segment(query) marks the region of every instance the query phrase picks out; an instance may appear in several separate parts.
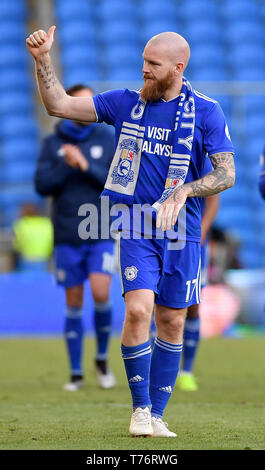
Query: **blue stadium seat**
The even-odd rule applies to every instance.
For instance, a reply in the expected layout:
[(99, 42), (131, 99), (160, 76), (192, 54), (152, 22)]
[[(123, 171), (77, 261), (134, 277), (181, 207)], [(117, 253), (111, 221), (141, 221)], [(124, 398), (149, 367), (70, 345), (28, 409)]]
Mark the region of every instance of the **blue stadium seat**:
[(130, 44), (126, 44), (120, 43), (110, 47), (106, 48), (104, 52), (104, 61), (108, 64), (109, 68), (120, 66), (127, 67), (127, 66), (139, 68), (141, 71), (143, 61), (141, 56), (135, 48), (135, 46)]
[(186, 0), (181, 3), (177, 3), (177, 8), (179, 17), (184, 19), (188, 19), (192, 17), (199, 19), (210, 18), (214, 20), (218, 18), (218, 7), (217, 3), (210, 0)]
[(23, 157), (23, 161), (31, 160), (36, 161), (39, 152), (39, 148), (37, 139), (31, 138), (24, 138), (23, 136), (20, 138), (15, 137), (11, 139), (13, 140), (8, 140), (2, 143), (1, 150), (1, 159), (5, 161), (11, 161), (15, 160), (20, 161)]
[(38, 133), (38, 129), (37, 124), (32, 115), (25, 115), (19, 116), (15, 115), (11, 116), (7, 116), (3, 121), (1, 125), (0, 133), (2, 137), (7, 139), (11, 138), (20, 137), (30, 137), (35, 138)]
[(61, 51), (61, 60), (62, 64), (65, 69), (70, 68), (80, 67), (81, 65), (86, 66), (90, 68), (95, 68), (97, 65), (97, 58), (96, 51), (92, 44), (87, 44), (83, 45), (79, 44), (81, 45), (76, 45), (70, 46), (66, 48)]
[(247, 0), (235, 0), (231, 1), (227, 0), (220, 3), (219, 10), (221, 17), (228, 21), (233, 21), (236, 19), (258, 19), (259, 15), (259, 8), (256, 2)]
[(264, 33), (262, 27), (258, 24), (256, 20), (238, 20), (235, 18), (227, 24), (223, 31), (223, 36), (226, 41), (231, 44), (242, 44), (242, 42), (246, 42), (251, 41), (252, 43), (257, 42), (263, 41), (264, 37)]
[(0, 93), (0, 114), (4, 114), (3, 115), (12, 113), (14, 114), (29, 113), (33, 112), (34, 108), (33, 95), (32, 93), (24, 93), (19, 91), (12, 93)]
[[(205, 67), (202, 63), (202, 66), (193, 67), (191, 77), (192, 80), (199, 81), (223, 81), (228, 79), (228, 73), (224, 67), (209, 66)], [(189, 77), (188, 73), (184, 73)]]
[(120, 0), (102, 0), (101, 2), (97, 2), (96, 7), (96, 13), (98, 20), (102, 21), (110, 19), (115, 20), (118, 18), (122, 21), (126, 21), (130, 16), (131, 18), (136, 17), (136, 10), (134, 2), (127, 0), (128, 1)]
[(240, 69), (247, 66), (251, 69), (255, 67), (265, 67), (265, 57), (264, 48), (262, 44), (253, 44), (249, 42), (248, 43), (242, 44), (236, 46), (231, 48), (229, 56), (230, 65), (234, 67)]
[(224, 67), (224, 53), (223, 49), (219, 44), (218, 46), (214, 44), (209, 43), (208, 45), (206, 44), (193, 46), (190, 62), (195, 69), (195, 67), (202, 68), (207, 66), (216, 67)]
[(93, 3), (86, 0), (56, 0), (55, 7), (55, 15), (57, 19), (61, 22), (68, 20), (79, 20), (83, 21), (87, 19), (90, 20), (93, 15), (94, 11), (94, 7)]
[(178, 33), (184, 36), (185, 38), (185, 32), (184, 28), (180, 28), (180, 24), (176, 22), (170, 18), (166, 19), (168, 20), (163, 20), (157, 19), (152, 21), (148, 21), (144, 22), (140, 30), (139, 31), (139, 38), (141, 42), (142, 46), (144, 46), (149, 39), (155, 35), (160, 33), (163, 32), (173, 31)]
[(25, 67), (10, 67), (0, 71), (0, 93), (6, 93), (16, 91), (18, 90), (28, 92), (26, 91), (32, 90), (33, 84), (32, 78), (29, 74), (29, 69)]
[(114, 42), (123, 43), (133, 42), (137, 45), (139, 34), (139, 28), (137, 28), (137, 23), (129, 19), (122, 21), (117, 20), (109, 21), (105, 21), (100, 28), (100, 32), (99, 41), (110, 45)]
[(0, 5), (0, 20), (25, 20), (27, 16), (28, 12), (28, 8), (26, 4), (26, 2), (22, 2), (21, 0), (1, 0)]
[(34, 163), (21, 161), (19, 162), (12, 162), (12, 164), (6, 165), (6, 166), (3, 170), (3, 174), (5, 179), (5, 183), (24, 183), (33, 181), (33, 179), (35, 168), (33, 164)]
[(69, 69), (65, 70), (64, 73), (63, 78), (63, 82), (65, 87), (68, 88), (76, 84), (81, 83), (85, 85), (90, 85), (92, 81), (97, 81), (101, 79), (97, 69), (96, 69), (88, 66), (83, 68), (79, 67), (74, 69), (75, 70)]
[(223, 32), (218, 22), (213, 21), (209, 18), (198, 19), (195, 17), (190, 17), (186, 23), (186, 33), (185, 37), (189, 43), (191, 48), (191, 53), (192, 51), (193, 45), (200, 44), (209, 43), (209, 38), (211, 38), (211, 44), (218, 44), (218, 45), (222, 42)]
[(10, 66), (14, 66), (18, 68), (22, 66), (23, 67), (27, 67), (29, 64), (29, 54), (27, 53), (26, 48), (24, 45), (24, 40), (23, 42), (23, 46), (22, 44), (18, 47), (15, 43), (15, 45), (8, 44), (10, 45), (1, 45), (0, 48), (0, 67), (1, 67), (5, 68)]
[(244, 103), (245, 109), (247, 113), (256, 114), (258, 114), (265, 111), (265, 95), (258, 94), (254, 94), (252, 95), (246, 95), (244, 98)]
[(256, 136), (264, 135), (265, 138), (265, 109), (263, 113), (264, 114), (254, 114), (249, 116), (248, 114), (246, 117), (246, 126), (248, 138), (251, 139)]
[(138, 16), (139, 20), (143, 21), (153, 21), (158, 19), (164, 21), (168, 21), (172, 20), (177, 21), (178, 5), (174, 2), (168, 0), (164, 0), (162, 5), (161, 2), (162, 1), (146, 0), (139, 3), (137, 11)]
[(21, 44), (26, 39), (27, 35), (27, 33), (24, 21), (16, 20), (0, 20), (1, 42), (4, 45), (9, 45), (10, 43), (15, 44)]
[(4, 189), (2, 186), (0, 193), (0, 207), (3, 209), (9, 210), (15, 207), (19, 207), (22, 204), (29, 201), (36, 202), (42, 199), (37, 195), (34, 189), (33, 184), (25, 184), (21, 184), (7, 185)]
[(69, 44), (84, 42), (94, 43), (95, 35), (95, 28), (92, 21), (83, 19), (78, 20), (74, 20), (70, 18), (71, 19), (61, 22), (60, 26), (58, 29), (58, 34), (59, 40), (61, 43), (61, 45), (64, 49)]
[(120, 86), (123, 87), (127, 85), (123, 82), (131, 82), (138, 81), (142, 80), (142, 76), (141, 69), (139, 68), (129, 66), (131, 65), (125, 66), (127, 67), (117, 65), (115, 68), (111, 68), (105, 76), (107, 80), (111, 81), (120, 82)]
[(237, 81), (244, 81), (248, 82), (259, 81), (264, 81), (265, 79), (265, 67), (261, 65), (252, 66), (250, 67), (249, 64), (246, 65), (240, 68), (233, 69), (230, 75), (230, 79)]

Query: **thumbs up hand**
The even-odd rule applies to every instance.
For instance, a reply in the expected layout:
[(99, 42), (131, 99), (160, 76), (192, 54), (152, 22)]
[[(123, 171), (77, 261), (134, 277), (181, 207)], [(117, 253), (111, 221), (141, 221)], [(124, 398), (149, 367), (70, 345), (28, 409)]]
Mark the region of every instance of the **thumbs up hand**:
[(56, 28), (56, 26), (51, 26), (47, 34), (44, 30), (39, 30), (31, 34), (26, 40), (26, 44), (28, 49), (32, 56), (36, 59), (41, 55), (49, 52), (52, 46), (54, 38), (54, 32)]

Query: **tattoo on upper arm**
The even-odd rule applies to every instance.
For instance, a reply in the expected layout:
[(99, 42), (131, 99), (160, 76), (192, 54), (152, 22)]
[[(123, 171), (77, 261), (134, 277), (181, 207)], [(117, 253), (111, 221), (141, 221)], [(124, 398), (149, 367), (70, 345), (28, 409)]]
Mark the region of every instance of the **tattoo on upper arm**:
[(200, 179), (196, 181), (189, 183), (188, 184), (192, 190), (191, 196), (204, 197), (210, 196), (218, 193), (228, 188), (233, 186), (235, 179), (235, 168), (233, 154), (232, 152), (222, 152), (211, 155), (210, 157), (214, 170)]

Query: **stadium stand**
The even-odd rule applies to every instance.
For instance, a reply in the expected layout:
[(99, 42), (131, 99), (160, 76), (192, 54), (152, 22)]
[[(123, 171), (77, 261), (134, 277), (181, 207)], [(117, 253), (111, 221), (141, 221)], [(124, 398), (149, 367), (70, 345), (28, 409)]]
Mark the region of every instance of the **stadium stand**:
[[(264, 234), (265, 206), (257, 190), (258, 170), (258, 159), (265, 142), (265, 97), (250, 82), (256, 81), (262, 84), (265, 80), (265, 36), (264, 31), (265, 9), (264, 2), (257, 0), (152, 0), (53, 0), (54, 21), (57, 26), (56, 37), (58, 42), (64, 83), (67, 87), (77, 82), (91, 83), (96, 88), (104, 89), (104, 83), (118, 82), (126, 84), (141, 81), (142, 49), (146, 41), (153, 35), (162, 31), (175, 30), (187, 38), (191, 45), (192, 55), (186, 74), (200, 90), (219, 100), (228, 121), (236, 152), (237, 180), (234, 188), (220, 195), (221, 205), (215, 224), (234, 234), (242, 244), (240, 250), (241, 262), (248, 267), (260, 267), (265, 265), (264, 248), (260, 238), (255, 235), (258, 226), (260, 234)], [(1, 149), (0, 162), (1, 173), (0, 182), (0, 222), (2, 227), (11, 223), (16, 211), (16, 207), (26, 196), (32, 200), (34, 196), (30, 180), (38, 150), (40, 129), (36, 124), (36, 105), (33, 94), (34, 90), (30, 60), (23, 43), (27, 33), (28, 15), (27, 0), (0, 0), (0, 24), (2, 41), (0, 48), (0, 117), (1, 121), (0, 140)], [(234, 88), (226, 94), (227, 87), (220, 86), (218, 94), (211, 93), (203, 82), (228, 82), (233, 80), (243, 85), (242, 92), (233, 93)]]

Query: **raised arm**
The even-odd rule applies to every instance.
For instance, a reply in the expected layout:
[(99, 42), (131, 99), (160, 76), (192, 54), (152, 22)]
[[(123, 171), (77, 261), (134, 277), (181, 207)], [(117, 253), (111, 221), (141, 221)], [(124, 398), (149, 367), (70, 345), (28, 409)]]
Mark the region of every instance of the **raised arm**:
[(201, 178), (178, 187), (166, 201), (160, 207), (157, 217), (157, 228), (162, 227), (162, 230), (172, 229), (170, 228), (175, 225), (180, 210), (186, 202), (187, 197), (208, 197), (219, 193), (233, 186), (235, 182), (235, 167), (233, 153), (231, 152), (223, 152), (210, 155), (211, 162), (214, 170)]
[(96, 122), (97, 118), (92, 98), (74, 97), (67, 95), (63, 87), (56, 76), (49, 52), (52, 46), (54, 38), (54, 32), (56, 27), (52, 26), (47, 33), (43, 30), (39, 30), (31, 34), (26, 40), (26, 44), (28, 49), (35, 61), (36, 79), (38, 84), (39, 92), (45, 107), (49, 115), (85, 122)]

